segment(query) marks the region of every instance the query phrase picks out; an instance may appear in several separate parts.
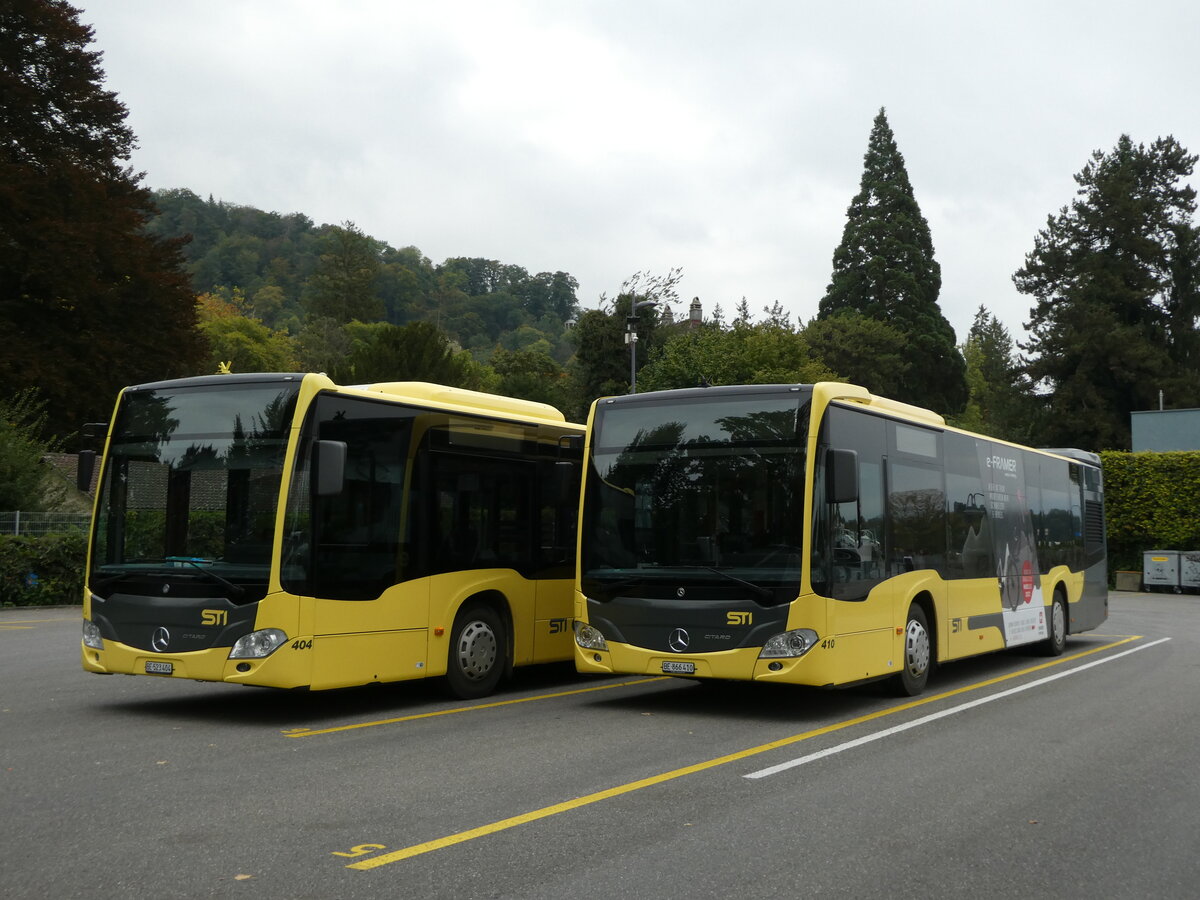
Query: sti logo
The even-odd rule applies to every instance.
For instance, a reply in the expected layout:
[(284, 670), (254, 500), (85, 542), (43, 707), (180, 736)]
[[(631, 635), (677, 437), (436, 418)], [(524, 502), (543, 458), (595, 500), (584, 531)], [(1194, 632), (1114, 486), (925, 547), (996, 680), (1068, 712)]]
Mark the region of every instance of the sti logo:
[(727, 612), (727, 625), (750, 625), (752, 622), (752, 612)]
[(220, 609), (203, 609), (202, 612), (201, 624), (205, 626), (228, 625), (228, 611)]

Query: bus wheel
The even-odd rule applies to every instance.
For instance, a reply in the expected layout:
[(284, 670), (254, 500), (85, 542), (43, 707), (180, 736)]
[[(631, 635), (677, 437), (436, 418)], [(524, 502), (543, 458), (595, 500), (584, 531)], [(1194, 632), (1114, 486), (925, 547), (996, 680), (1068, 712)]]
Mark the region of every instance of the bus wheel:
[(902, 668), (895, 682), (896, 691), (902, 696), (916, 696), (924, 690), (929, 676), (932, 658), (931, 638), (925, 614), (920, 605), (914, 604), (909, 607), (904, 636), (904, 654)]
[(1067, 607), (1065, 599), (1061, 591), (1056, 591), (1049, 616), (1048, 627), (1049, 634), (1046, 640), (1041, 643), (1041, 650), (1044, 656), (1058, 656), (1062, 654), (1065, 648), (1067, 629)]
[(489, 606), (479, 604), (469, 606), (460, 611), (454, 625), (449, 653), (446, 679), (449, 690), (454, 696), (464, 699), (473, 699), (485, 696), (494, 691), (504, 670), (507, 644), (503, 626), (497, 613)]

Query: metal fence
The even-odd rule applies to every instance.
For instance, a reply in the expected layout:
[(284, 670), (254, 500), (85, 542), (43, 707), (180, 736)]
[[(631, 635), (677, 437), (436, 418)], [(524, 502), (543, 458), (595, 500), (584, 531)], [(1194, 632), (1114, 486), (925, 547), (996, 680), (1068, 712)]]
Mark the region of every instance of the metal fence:
[(0, 512), (0, 534), (35, 536), (73, 531), (87, 532), (91, 518), (90, 514), (16, 511), (17, 512)]

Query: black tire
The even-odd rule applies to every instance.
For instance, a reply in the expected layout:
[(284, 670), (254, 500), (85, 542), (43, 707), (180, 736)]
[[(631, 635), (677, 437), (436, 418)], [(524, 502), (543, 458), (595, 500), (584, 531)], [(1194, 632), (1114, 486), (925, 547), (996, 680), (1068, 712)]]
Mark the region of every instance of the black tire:
[(933, 663), (934, 656), (931, 635), (924, 610), (918, 604), (912, 604), (908, 610), (904, 636), (904, 649), (901, 669), (894, 682), (894, 686), (899, 696), (916, 696), (924, 691)]
[(1043, 656), (1058, 657), (1064, 652), (1067, 633), (1067, 606), (1066, 601), (1061, 591), (1056, 590), (1047, 621), (1048, 637), (1038, 646)]
[(447, 663), (446, 685), (453, 696), (463, 699), (475, 699), (489, 695), (495, 690), (506, 668), (508, 648), (506, 631), (500, 616), (489, 605), (473, 604), (463, 608), (456, 618), (452, 633)]

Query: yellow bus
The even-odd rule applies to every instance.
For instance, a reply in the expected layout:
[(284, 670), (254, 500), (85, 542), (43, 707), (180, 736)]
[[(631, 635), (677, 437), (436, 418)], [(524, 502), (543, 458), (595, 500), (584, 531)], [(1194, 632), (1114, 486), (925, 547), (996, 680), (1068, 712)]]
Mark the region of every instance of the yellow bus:
[(440, 676), (459, 698), (487, 695), (513, 666), (572, 659), (571, 620), (578, 502), (578, 466), (584, 430), (547, 405), (424, 383), (385, 383), (348, 387), (319, 374), (251, 374), (196, 377), (128, 387), (119, 396), (107, 438), (94, 511), (83, 610), (82, 665), (88, 672), (150, 675), (285, 688), (321, 689)]
[(601, 399), (591, 407), (585, 453), (575, 616), (577, 670), (588, 673), (630, 673), (778, 682), (831, 687), (890, 677), (903, 695), (922, 692), (935, 664), (1007, 647), (1038, 643), (1048, 654), (1062, 654), (1067, 635), (1094, 628), (1106, 619), (1108, 605), (1102, 479), (1097, 455), (1073, 450), (1040, 451), (948, 427), (942, 417), (846, 383), (696, 388)]

